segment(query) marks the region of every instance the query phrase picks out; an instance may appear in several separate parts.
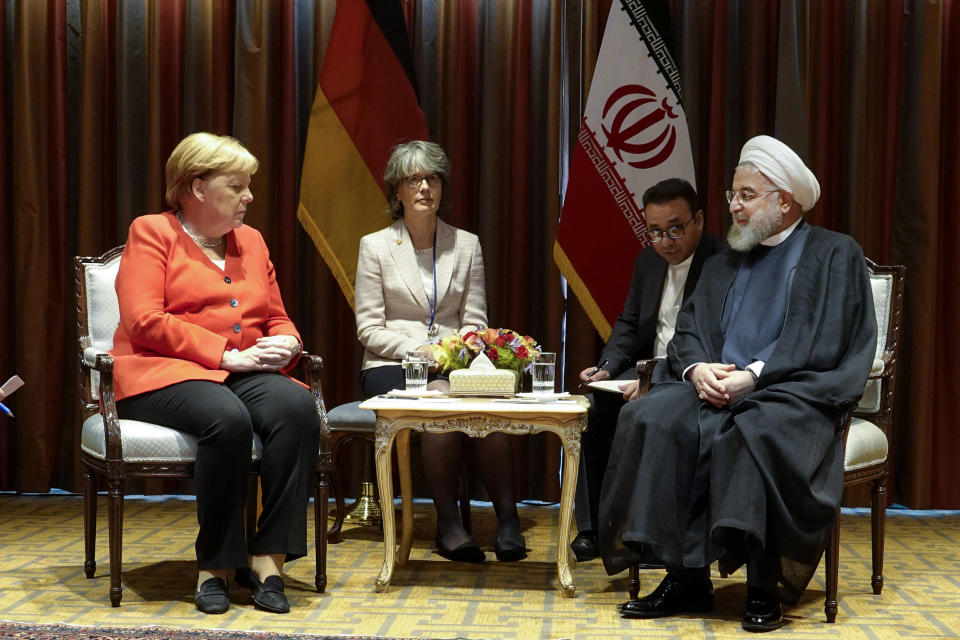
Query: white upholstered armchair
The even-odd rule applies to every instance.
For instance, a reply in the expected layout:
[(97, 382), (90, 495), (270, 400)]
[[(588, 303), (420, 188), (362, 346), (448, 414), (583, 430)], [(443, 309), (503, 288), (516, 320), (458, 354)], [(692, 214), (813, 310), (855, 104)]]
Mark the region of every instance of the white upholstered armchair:
[[(187, 478), (192, 476), (198, 438), (164, 426), (118, 418), (113, 395), (113, 360), (107, 352), (112, 348), (114, 334), (119, 321), (119, 305), (114, 287), (123, 247), (110, 249), (100, 257), (75, 257), (77, 320), (79, 341), (81, 416), (82, 423), (80, 456), (84, 469), (84, 504), (85, 574), (90, 579), (96, 574), (95, 543), (98, 478), (102, 476), (107, 484), (110, 573), (110, 602), (116, 608), (122, 599), (121, 584), (123, 506), (125, 480), (130, 477)], [(327, 514), (330, 472), (330, 434), (320, 385), (319, 372), (323, 362), (320, 357), (303, 353), (298, 366), (313, 395), (322, 423), (315, 495), (316, 589), (322, 593), (326, 585)], [(257, 490), (248, 491), (247, 522), (248, 531), (256, 526)], [(255, 473), (262, 445), (258, 437), (254, 435), (251, 457)]]

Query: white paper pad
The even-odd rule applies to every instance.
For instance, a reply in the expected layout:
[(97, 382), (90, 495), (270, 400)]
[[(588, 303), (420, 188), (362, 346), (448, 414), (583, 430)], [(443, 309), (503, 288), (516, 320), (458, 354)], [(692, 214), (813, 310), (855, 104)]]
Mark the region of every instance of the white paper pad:
[(601, 381), (596, 381), (588, 383), (588, 387), (597, 390), (621, 395), (624, 393), (618, 388), (633, 381), (630, 380), (605, 380)]

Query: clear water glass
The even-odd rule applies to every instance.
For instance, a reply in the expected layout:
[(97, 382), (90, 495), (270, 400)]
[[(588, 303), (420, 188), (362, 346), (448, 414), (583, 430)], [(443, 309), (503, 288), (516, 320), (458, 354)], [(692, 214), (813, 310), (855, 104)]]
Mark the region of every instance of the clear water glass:
[(428, 372), (430, 360), (426, 353), (418, 351), (407, 352), (402, 363), (405, 377), (405, 387), (407, 391), (421, 392), (426, 391)]
[(542, 352), (533, 358), (532, 363), (532, 392), (535, 394), (554, 394), (555, 388), (556, 353), (550, 352)]

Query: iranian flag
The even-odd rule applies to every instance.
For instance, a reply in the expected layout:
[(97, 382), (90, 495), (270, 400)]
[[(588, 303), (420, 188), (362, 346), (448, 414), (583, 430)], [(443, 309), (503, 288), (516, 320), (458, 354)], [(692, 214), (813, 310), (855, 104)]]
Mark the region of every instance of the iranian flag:
[(679, 73), (660, 31), (660, 16), (670, 16), (665, 2), (619, 0), (611, 6), (572, 162), (554, 250), (555, 261), (603, 339), (607, 339), (626, 298), (637, 252), (648, 244), (641, 197), (647, 188), (666, 178), (682, 178), (695, 185), (694, 168), (686, 120), (681, 104)]

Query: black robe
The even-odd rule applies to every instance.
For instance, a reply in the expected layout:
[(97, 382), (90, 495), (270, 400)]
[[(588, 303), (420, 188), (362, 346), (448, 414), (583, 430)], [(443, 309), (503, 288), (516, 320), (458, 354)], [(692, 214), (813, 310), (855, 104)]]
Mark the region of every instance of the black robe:
[(698, 362), (720, 362), (723, 340), (720, 323), (725, 297), (746, 254), (728, 249), (708, 259), (696, 289), (678, 316), (676, 333), (668, 349), (667, 359), (658, 365), (649, 394), (623, 407), (603, 484), (600, 506), (600, 544), (606, 570), (612, 575), (633, 564), (702, 567), (717, 559), (728, 574), (743, 565), (750, 550), (774, 543), (781, 558), (781, 577), (788, 599), (799, 597), (817, 565), (842, 495), (843, 458), (838, 421), (844, 409), (859, 400), (874, 358), (877, 333), (871, 289), (862, 252), (852, 238), (817, 227), (811, 227), (794, 274), (781, 334), (754, 390), (730, 407), (719, 409), (698, 400), (693, 384), (681, 379), (685, 367)]

